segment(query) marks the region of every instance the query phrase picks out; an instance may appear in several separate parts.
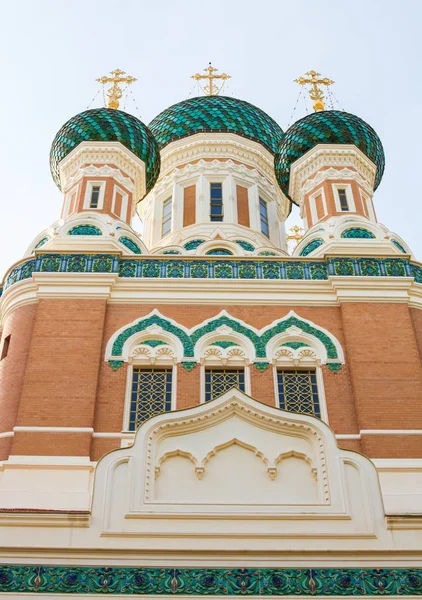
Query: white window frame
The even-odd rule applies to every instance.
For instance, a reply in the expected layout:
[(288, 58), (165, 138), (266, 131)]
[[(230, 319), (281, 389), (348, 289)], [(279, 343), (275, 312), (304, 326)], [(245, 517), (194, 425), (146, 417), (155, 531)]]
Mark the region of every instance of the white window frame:
[[(87, 210), (103, 210), (106, 184), (106, 181), (95, 180), (87, 181), (84, 199), (83, 208)], [(92, 190), (93, 187), (100, 187), (100, 189), (97, 208), (91, 208), (90, 203), (91, 202)]]
[(365, 194), (360, 189), (361, 200), (362, 204), (365, 215), (370, 221), (375, 223), (376, 219), (374, 210), (372, 200), (370, 196)]
[[(356, 208), (353, 196), (352, 187), (350, 183), (342, 183), (340, 184), (332, 184), (333, 194), (334, 199), (335, 203), (336, 211), (337, 212), (344, 214), (356, 212)], [(338, 192), (339, 189), (345, 189), (348, 206), (349, 207), (348, 211), (343, 211), (341, 207), (340, 200)]]
[(139, 368), (151, 369), (152, 368), (172, 368), (172, 382), (171, 405), (171, 411), (176, 410), (177, 386), (177, 364), (168, 361), (158, 362), (152, 364), (148, 361), (144, 360), (131, 360), (128, 365), (127, 372), (127, 377), (125, 395), (124, 411), (123, 418), (122, 433), (133, 434), (133, 435), (137, 432), (129, 430), (129, 424), (131, 405), (131, 400), (133, 376), (133, 371), (134, 367)]
[(69, 216), (69, 212), (72, 202), (74, 195), (77, 199), (77, 195), (79, 190), (79, 184), (78, 184), (70, 190), (66, 195), (66, 197), (63, 212), (63, 218), (65, 218)]
[[(161, 206), (161, 238), (163, 238), (170, 234), (172, 232), (173, 222), (173, 196), (169, 196), (164, 199), (163, 200)], [(168, 202), (170, 206), (170, 217), (169, 221), (170, 223), (170, 227), (168, 231), (164, 232), (164, 213), (165, 207)], [(166, 223), (168, 222), (167, 220)]]
[[(129, 196), (127, 192), (121, 188), (115, 185), (113, 192), (111, 212), (121, 220), (123, 221), (127, 221), (128, 212)], [(122, 202), (121, 207), (120, 214), (117, 213), (115, 209), (116, 205), (116, 197), (119, 193), (122, 197)]]

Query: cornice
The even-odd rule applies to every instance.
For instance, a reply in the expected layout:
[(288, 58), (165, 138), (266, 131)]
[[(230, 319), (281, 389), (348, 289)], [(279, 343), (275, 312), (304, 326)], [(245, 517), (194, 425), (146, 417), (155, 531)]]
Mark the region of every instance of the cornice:
[[(314, 178), (320, 169), (328, 167), (330, 168), (319, 173), (317, 182), (310, 183), (311, 187), (307, 190), (312, 189), (325, 179), (324, 173), (329, 172), (333, 169), (338, 172), (343, 169), (352, 170), (365, 182), (365, 188), (370, 190), (372, 195), (375, 179), (376, 167), (355, 145), (344, 145), (318, 144), (304, 155), (292, 164), (291, 171), (289, 189), (289, 195), (299, 204), (303, 199), (303, 187), (307, 181)], [(331, 177), (328, 173), (326, 177)]]
[(262, 172), (270, 181), (275, 182), (273, 155), (258, 143), (231, 133), (218, 134), (212, 133), (200, 133), (176, 141), (166, 146), (161, 152), (161, 176), (165, 176), (170, 171), (176, 167), (190, 162), (194, 160), (208, 158), (214, 159), (221, 158), (231, 158), (243, 163), (248, 164)]
[(215, 174), (216, 170), (221, 175), (231, 174), (234, 175), (251, 184), (257, 183), (270, 197), (280, 197), (279, 192), (274, 183), (267, 178), (261, 175), (256, 168), (249, 168), (242, 164), (238, 164), (229, 159), (223, 161), (216, 159), (209, 161), (202, 159), (193, 164), (189, 163), (180, 168), (176, 167), (169, 173), (160, 179), (154, 188), (151, 196), (154, 198), (164, 192), (169, 186), (196, 175), (207, 174)]
[(135, 201), (144, 197), (146, 190), (146, 180), (145, 163), (136, 157), (119, 142), (82, 142), (60, 162), (60, 177), (62, 189), (65, 190), (69, 188), (69, 180), (82, 168), (86, 165), (92, 166), (97, 165), (114, 165), (125, 174), (134, 182), (135, 196)]
[(101, 177), (112, 178), (116, 180), (121, 185), (131, 192), (135, 191), (135, 185), (131, 178), (124, 175), (119, 169), (111, 167), (108, 165), (104, 165), (97, 167), (91, 164), (92, 165), (81, 168), (72, 176), (67, 179), (65, 186), (62, 191), (66, 192), (83, 178), (86, 177), (93, 177), (97, 178)]
[[(18, 307), (37, 302), (40, 298), (57, 299), (102, 299), (111, 304), (179, 304), (187, 301), (191, 304), (262, 305), (339, 306), (345, 302), (380, 303), (402, 303), (414, 308), (422, 309), (422, 285), (415, 282), (412, 276), (394, 276), (330, 275), (325, 279), (258, 279), (244, 278), (218, 279), (218, 286), (214, 278), (175, 278), (143, 277), (120, 277), (117, 272), (108, 273), (34, 272), (31, 277), (14, 283), (4, 293), (0, 301), (1, 323)], [(149, 257), (143, 259), (147, 265), (163, 263), (171, 268), (172, 263), (179, 264), (187, 260), (191, 263), (207, 263), (202, 257), (161, 259)], [(270, 261), (258, 261), (254, 258), (236, 258), (233, 262), (256, 267), (256, 263), (286, 263), (300, 266), (304, 261), (293, 261), (289, 258), (279, 257)], [(329, 260), (328, 271), (336, 268), (334, 261), (339, 260), (342, 269), (348, 258), (340, 257)], [(325, 264), (317, 261), (308, 261), (308, 266)], [(222, 261), (215, 260), (213, 265)]]

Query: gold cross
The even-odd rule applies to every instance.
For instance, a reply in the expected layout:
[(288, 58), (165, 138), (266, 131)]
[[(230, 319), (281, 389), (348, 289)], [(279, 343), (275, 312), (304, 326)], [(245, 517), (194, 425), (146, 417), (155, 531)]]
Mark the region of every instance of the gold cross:
[(119, 85), (119, 84), (124, 83), (128, 84), (128, 85), (137, 81), (135, 77), (129, 76), (124, 76), (127, 74), (125, 72), (119, 69), (110, 72), (111, 77), (104, 76), (95, 80), (103, 85), (109, 83), (113, 84), (111, 88), (107, 91), (108, 101), (108, 107), (114, 109), (118, 109), (119, 105), (119, 101), (122, 96), (123, 92)]
[(199, 81), (205, 79), (209, 80), (207, 84), (202, 88), (204, 94), (209, 96), (216, 95), (220, 92), (223, 86), (219, 87), (213, 83), (215, 79), (219, 79), (224, 82), (232, 76), (224, 73), (218, 75), (214, 74), (219, 70), (212, 66), (210, 62), (208, 67), (204, 71), (208, 74), (202, 75), (199, 73), (191, 76), (194, 80)]
[(299, 225), (295, 225), (288, 230), (290, 234), (286, 237), (286, 241), (295, 241), (296, 243), (293, 249), (294, 250), (302, 239), (303, 237), (303, 229), (298, 226)]
[(323, 85), (328, 86), (334, 84), (335, 82), (327, 78), (320, 78), (320, 73), (312, 70), (305, 74), (305, 77), (300, 77), (293, 81), (303, 86), (309, 84), (312, 86), (309, 92), (310, 97), (314, 102), (313, 107), (315, 112), (323, 111), (325, 108), (324, 99), (324, 95), (322, 91), (317, 85)]

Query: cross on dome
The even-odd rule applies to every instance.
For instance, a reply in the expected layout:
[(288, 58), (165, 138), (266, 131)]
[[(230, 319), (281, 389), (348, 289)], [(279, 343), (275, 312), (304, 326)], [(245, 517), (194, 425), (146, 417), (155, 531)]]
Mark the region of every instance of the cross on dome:
[(138, 80), (132, 76), (126, 75), (126, 73), (119, 69), (117, 69), (110, 72), (111, 77), (109, 76), (104, 76), (95, 80), (103, 85), (109, 83), (113, 84), (111, 88), (107, 91), (108, 101), (108, 108), (118, 109), (119, 105), (119, 101), (122, 96), (123, 92), (119, 84), (124, 83), (128, 85), (133, 83)]
[[(218, 69), (212, 66), (210, 62), (207, 68), (204, 69), (207, 75), (202, 75), (198, 72), (190, 77), (198, 82), (204, 79), (208, 79), (208, 82), (202, 89), (205, 95), (209, 96), (218, 95), (227, 79), (231, 78), (231, 76), (225, 73), (217, 75), (216, 73)], [(224, 83), (219, 88), (214, 82), (215, 78), (220, 80)]]
[(335, 83), (334, 81), (327, 78), (321, 78), (321, 74), (313, 70), (307, 72), (304, 77), (299, 77), (293, 81), (303, 86), (305, 85), (309, 85), (313, 86), (309, 90), (310, 97), (314, 102), (313, 107), (315, 112), (319, 112), (325, 110), (324, 97), (323, 91), (317, 86), (322, 85), (328, 86)]

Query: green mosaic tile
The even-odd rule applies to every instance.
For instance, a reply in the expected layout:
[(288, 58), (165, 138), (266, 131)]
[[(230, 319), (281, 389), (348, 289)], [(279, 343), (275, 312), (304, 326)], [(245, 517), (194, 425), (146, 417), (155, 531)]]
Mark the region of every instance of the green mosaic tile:
[(260, 143), (273, 154), (277, 151), (278, 146), (284, 134), (279, 125), (262, 110), (244, 101), (224, 96), (202, 96), (183, 101), (168, 108), (152, 120), (149, 126), (161, 149), (171, 142), (197, 133), (208, 132), (231, 132)]
[(244, 568), (222, 567), (144, 567), (98, 566), (23, 564), (5, 564), (0, 566), (0, 592), (11, 597), (23, 594), (64, 596), (71, 595), (106, 595), (144, 597), (157, 596), (168, 597), (175, 595), (201, 597), (251, 596), (280, 597), (366, 597), (370, 596), (411, 597), (422, 595), (422, 568), (367, 568), (330, 567), (314, 568), (299, 567), (283, 568), (261, 567)]
[[(34, 249), (38, 249), (39, 248), (49, 241), (51, 239), (50, 236), (45, 236), (47, 237), (42, 238), (36, 245)], [(394, 244), (394, 241), (393, 242)]]
[(372, 127), (358, 117), (346, 112), (332, 110), (313, 113), (306, 116), (292, 125), (285, 134), (275, 158), (275, 171), (278, 182), (283, 192), (288, 196), (290, 172), (290, 168), (293, 163), (316, 145), (321, 144), (354, 144), (377, 166), (374, 189), (378, 187), (381, 181), (385, 166), (385, 158), (382, 144), (378, 136)]
[(255, 249), (255, 245), (254, 247), (251, 243), (244, 240), (235, 240), (236, 243), (240, 246), (246, 251), (253, 252)]
[(304, 247), (300, 253), (300, 256), (307, 256), (316, 249), (322, 245), (323, 245), (324, 241), (321, 239), (314, 239)]
[(67, 235), (96, 236), (101, 236), (102, 232), (98, 227), (90, 225), (84, 225), (86, 224), (82, 225), (79, 225), (74, 227), (68, 231)]
[(342, 232), (341, 237), (341, 238), (350, 239), (375, 239), (375, 235), (371, 232), (363, 228), (350, 228)]
[(85, 111), (73, 117), (63, 125), (54, 138), (50, 153), (50, 164), (51, 174), (56, 184), (60, 189), (59, 163), (75, 148), (83, 141), (111, 141), (120, 142), (146, 164), (146, 184), (147, 192), (150, 191), (158, 178), (160, 169), (160, 154), (156, 141), (147, 127), (136, 117), (123, 111), (106, 108), (97, 108)]
[(407, 251), (397, 240), (393, 239), (392, 238), (392, 242), (401, 252), (406, 253), (407, 253)]
[(139, 255), (143, 253), (142, 252), (139, 246), (129, 238), (125, 236), (119, 238), (119, 242), (121, 243), (134, 253)]

